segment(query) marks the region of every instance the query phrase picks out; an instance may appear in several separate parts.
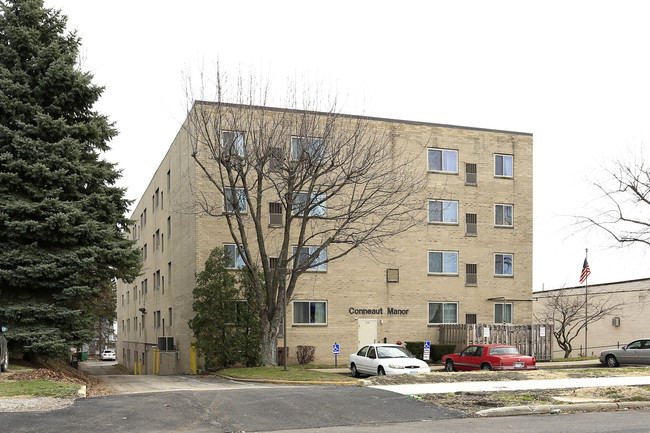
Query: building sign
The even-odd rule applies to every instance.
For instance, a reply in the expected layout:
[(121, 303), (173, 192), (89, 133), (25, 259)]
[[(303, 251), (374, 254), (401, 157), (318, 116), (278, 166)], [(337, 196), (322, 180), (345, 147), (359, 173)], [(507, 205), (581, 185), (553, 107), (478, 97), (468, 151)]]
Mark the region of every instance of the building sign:
[[(350, 315), (384, 315), (384, 307), (376, 308), (362, 308), (350, 307), (348, 311)], [(403, 309), (391, 307), (387, 307), (385, 311), (387, 315), (407, 315), (410, 309)]]

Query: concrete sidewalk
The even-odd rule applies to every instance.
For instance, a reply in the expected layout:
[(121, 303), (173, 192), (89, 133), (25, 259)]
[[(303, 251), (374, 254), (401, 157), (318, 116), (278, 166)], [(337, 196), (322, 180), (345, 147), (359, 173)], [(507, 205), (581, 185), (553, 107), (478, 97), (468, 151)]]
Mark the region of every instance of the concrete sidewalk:
[(459, 382), (419, 384), (385, 385), (373, 385), (369, 387), (393, 392), (404, 395), (438, 394), (461, 392), (491, 392), (525, 390), (557, 389), (615, 386), (650, 385), (650, 376), (636, 376), (634, 377), (606, 377), (538, 380), (494, 381)]

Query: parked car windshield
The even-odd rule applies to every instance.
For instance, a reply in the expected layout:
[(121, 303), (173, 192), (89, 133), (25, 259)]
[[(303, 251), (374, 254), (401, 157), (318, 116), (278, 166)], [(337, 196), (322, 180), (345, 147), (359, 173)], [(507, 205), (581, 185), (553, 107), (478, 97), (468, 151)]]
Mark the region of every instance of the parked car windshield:
[(414, 358), (414, 356), (409, 350), (404, 347), (393, 347), (379, 346), (377, 348), (378, 358)]
[(496, 347), (490, 349), (490, 354), (493, 355), (517, 355), (519, 354), (518, 350), (514, 347)]

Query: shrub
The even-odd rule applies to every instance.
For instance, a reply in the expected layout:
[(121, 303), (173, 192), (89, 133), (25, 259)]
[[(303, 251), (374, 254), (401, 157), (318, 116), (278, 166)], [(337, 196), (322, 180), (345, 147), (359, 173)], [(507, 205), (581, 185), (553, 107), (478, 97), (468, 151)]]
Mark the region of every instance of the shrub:
[(298, 345), (296, 352), (297, 357), (299, 365), (304, 365), (313, 362), (314, 358), (315, 351), (315, 347), (310, 345), (308, 346)]
[[(440, 361), (443, 356), (454, 352), (455, 348), (455, 344), (431, 344), (430, 349), (430, 357), (429, 361), (436, 362)], [(415, 355), (418, 359), (422, 360), (424, 352), (424, 342), (420, 341), (416, 342), (405, 342), (406, 348)]]

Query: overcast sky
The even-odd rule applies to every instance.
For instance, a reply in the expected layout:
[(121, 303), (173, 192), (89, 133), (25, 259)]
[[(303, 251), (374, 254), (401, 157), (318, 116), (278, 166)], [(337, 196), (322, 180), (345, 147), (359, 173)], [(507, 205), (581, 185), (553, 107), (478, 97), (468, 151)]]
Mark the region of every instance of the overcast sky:
[(584, 214), (599, 192), (590, 183), (601, 180), (614, 160), (642, 152), (650, 137), (650, 2), (548, 1), (319, 1), (135, 1), (45, 0), (46, 6), (61, 9), (82, 39), (83, 68), (93, 73), (95, 83), (107, 87), (96, 108), (115, 122), (121, 134), (111, 142), (112, 151), (105, 157), (122, 168), (128, 198), (139, 200), (184, 120), (186, 103), (183, 91), (183, 72), (217, 60), (230, 72), (253, 69), (270, 77), (273, 86), (280, 89), (287, 79), (324, 83), (342, 97), (344, 113), (534, 133), (534, 290), (577, 286), (585, 252), (589, 248), (590, 284), (650, 277), (649, 250), (638, 247), (620, 250), (598, 232), (576, 232), (574, 215)]

